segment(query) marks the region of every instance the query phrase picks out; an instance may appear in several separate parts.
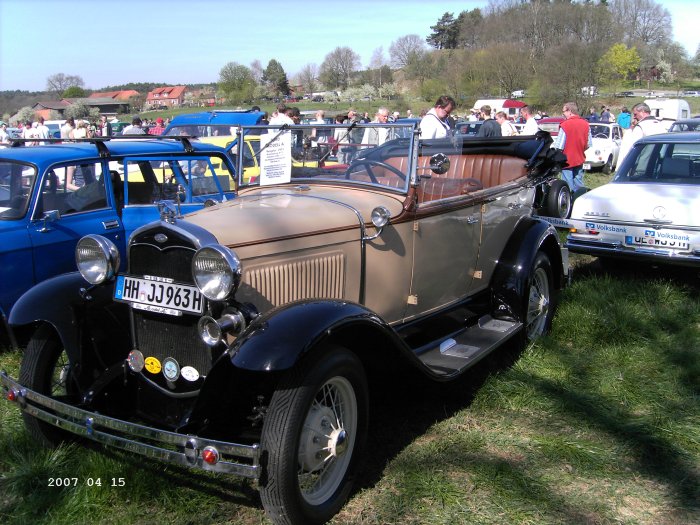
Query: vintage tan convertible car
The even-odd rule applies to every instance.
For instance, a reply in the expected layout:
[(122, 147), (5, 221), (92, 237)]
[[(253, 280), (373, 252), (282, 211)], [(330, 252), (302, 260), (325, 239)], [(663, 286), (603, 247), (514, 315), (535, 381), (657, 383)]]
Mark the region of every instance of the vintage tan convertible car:
[[(0, 375), (7, 398), (19, 404), (30, 434), (50, 446), (75, 435), (169, 462), (256, 479), (265, 509), (274, 523), (312, 524), (328, 521), (348, 499), (359, 466), (368, 425), (368, 381), (398, 371), (397, 362), (408, 364), (439, 383), (453, 380), (508, 340), (528, 341), (546, 332), (552, 319), (557, 291), (565, 284), (568, 260), (552, 227), (532, 214), (547, 201), (549, 184), (559, 171), (563, 158), (550, 147), (550, 135), (482, 140), (464, 136), (421, 142), (418, 130), (394, 124), (375, 130), (369, 125), (333, 130), (334, 142), (311, 147), (306, 139), (311, 127), (241, 129), (241, 134), (261, 134), (259, 183), (241, 185), (236, 198), (180, 218), (176, 203), (163, 203), (161, 220), (136, 230), (128, 242), (128, 272), (118, 275), (118, 252), (108, 239), (93, 234), (80, 240), (76, 255), (80, 273), (63, 275), (31, 289), (13, 308), (9, 320), (18, 337), (28, 341), (18, 380)], [(381, 145), (348, 140), (351, 132), (379, 137)], [(243, 175), (245, 159), (236, 157), (238, 173)]]

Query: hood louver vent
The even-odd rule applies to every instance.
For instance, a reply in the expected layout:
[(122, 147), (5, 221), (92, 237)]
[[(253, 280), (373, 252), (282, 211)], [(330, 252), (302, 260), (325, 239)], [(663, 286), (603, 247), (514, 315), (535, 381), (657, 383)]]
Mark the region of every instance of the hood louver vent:
[(278, 306), (294, 301), (313, 298), (342, 299), (344, 290), (345, 274), (345, 260), (343, 255), (339, 253), (308, 259), (302, 259), (284, 264), (260, 267), (251, 269), (244, 274), (244, 282), (256, 290), (274, 306)]

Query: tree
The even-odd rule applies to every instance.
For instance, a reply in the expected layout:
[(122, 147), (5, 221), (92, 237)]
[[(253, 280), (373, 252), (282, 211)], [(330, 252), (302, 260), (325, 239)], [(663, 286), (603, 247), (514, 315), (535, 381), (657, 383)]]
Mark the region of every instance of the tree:
[(258, 84), (262, 82), (263, 70), (262, 63), (257, 59), (250, 63), (250, 67), (251, 73), (254, 79)]
[(314, 64), (306, 64), (302, 69), (298, 75), (298, 83), (302, 86), (305, 93), (312, 93), (317, 91), (317, 66)]
[(34, 121), (36, 117), (36, 113), (35, 113), (34, 109), (28, 106), (24, 106), (13, 116), (16, 120), (23, 123), (30, 122)]
[(75, 102), (66, 107), (64, 111), (64, 116), (67, 118), (71, 117), (75, 119), (80, 119), (87, 118), (92, 120), (96, 120), (99, 116), (99, 110), (96, 108), (92, 108), (80, 101)]
[(479, 49), (483, 44), (482, 39), (483, 23), (484, 19), (480, 9), (477, 8), (470, 11), (464, 11), (459, 14), (455, 23), (457, 30), (457, 47), (467, 49)]
[(403, 68), (412, 63), (415, 63), (427, 54), (426, 46), (421, 37), (415, 34), (411, 34), (400, 37), (390, 45), (389, 51), (391, 63), (395, 68)]
[(359, 68), (360, 60), (359, 55), (347, 47), (337, 47), (331, 53), (327, 54), (323, 62), (320, 67), (319, 77), (327, 89), (331, 90), (337, 88), (346, 89), (350, 82), (351, 75)]
[(218, 86), (220, 90), (231, 104), (237, 104), (252, 100), (255, 90), (256, 83), (249, 68), (236, 62), (229, 62), (220, 70)]
[(289, 82), (286, 74), (281, 64), (276, 59), (271, 59), (262, 74), (261, 81), (266, 84), (269, 90), (276, 95), (288, 95), (290, 92)]
[(599, 65), (600, 73), (602, 79), (613, 84), (614, 91), (617, 91), (618, 82), (625, 79), (640, 68), (640, 57), (635, 47), (629, 48), (620, 42), (610, 47), (606, 53), (600, 58)]
[(71, 86), (66, 89), (62, 94), (62, 98), (85, 98), (87, 95), (86, 91), (82, 88), (77, 86)]
[(459, 27), (454, 18), (453, 13), (445, 12), (435, 25), (430, 27), (433, 32), (425, 40), (433, 47), (437, 49), (455, 49), (457, 46), (459, 31)]
[(74, 75), (66, 75), (62, 73), (58, 73), (48, 77), (47, 80), (46, 90), (56, 94), (56, 96), (60, 96), (65, 90), (71, 87), (78, 87), (82, 88), (84, 85), (84, 81), (80, 76)]
[(649, 46), (659, 46), (668, 41), (672, 31), (671, 16), (668, 10), (661, 5), (652, 0), (611, 0), (610, 9), (615, 20), (622, 21), (618, 26), (622, 32), (622, 40), (630, 45), (643, 44)]

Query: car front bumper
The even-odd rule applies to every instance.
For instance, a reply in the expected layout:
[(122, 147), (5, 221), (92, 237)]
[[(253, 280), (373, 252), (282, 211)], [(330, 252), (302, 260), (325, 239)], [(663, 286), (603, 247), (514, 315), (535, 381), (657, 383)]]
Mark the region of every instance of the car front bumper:
[[(211, 471), (236, 475), (247, 478), (258, 478), (260, 473), (260, 449), (258, 444), (248, 445), (227, 442), (167, 431), (117, 419), (81, 409), (23, 387), (3, 370), (0, 374), (0, 384), (6, 399), (16, 402), (24, 412), (44, 422), (74, 434), (97, 442), (168, 463)], [(207, 457), (212, 458), (212, 449), (220, 459), (213, 464), (205, 461), (202, 453), (206, 450), (210, 452)]]

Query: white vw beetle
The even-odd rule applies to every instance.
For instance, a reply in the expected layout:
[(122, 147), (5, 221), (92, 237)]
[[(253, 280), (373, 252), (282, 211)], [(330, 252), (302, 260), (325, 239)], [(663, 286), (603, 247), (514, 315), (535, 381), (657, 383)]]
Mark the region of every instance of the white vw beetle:
[(700, 266), (700, 136), (696, 133), (676, 133), (651, 136), (638, 141), (626, 158), (612, 181), (581, 196), (575, 201), (569, 223), (571, 227), (566, 246), (572, 252), (594, 255), (604, 259), (623, 258), (650, 262), (692, 266)]

